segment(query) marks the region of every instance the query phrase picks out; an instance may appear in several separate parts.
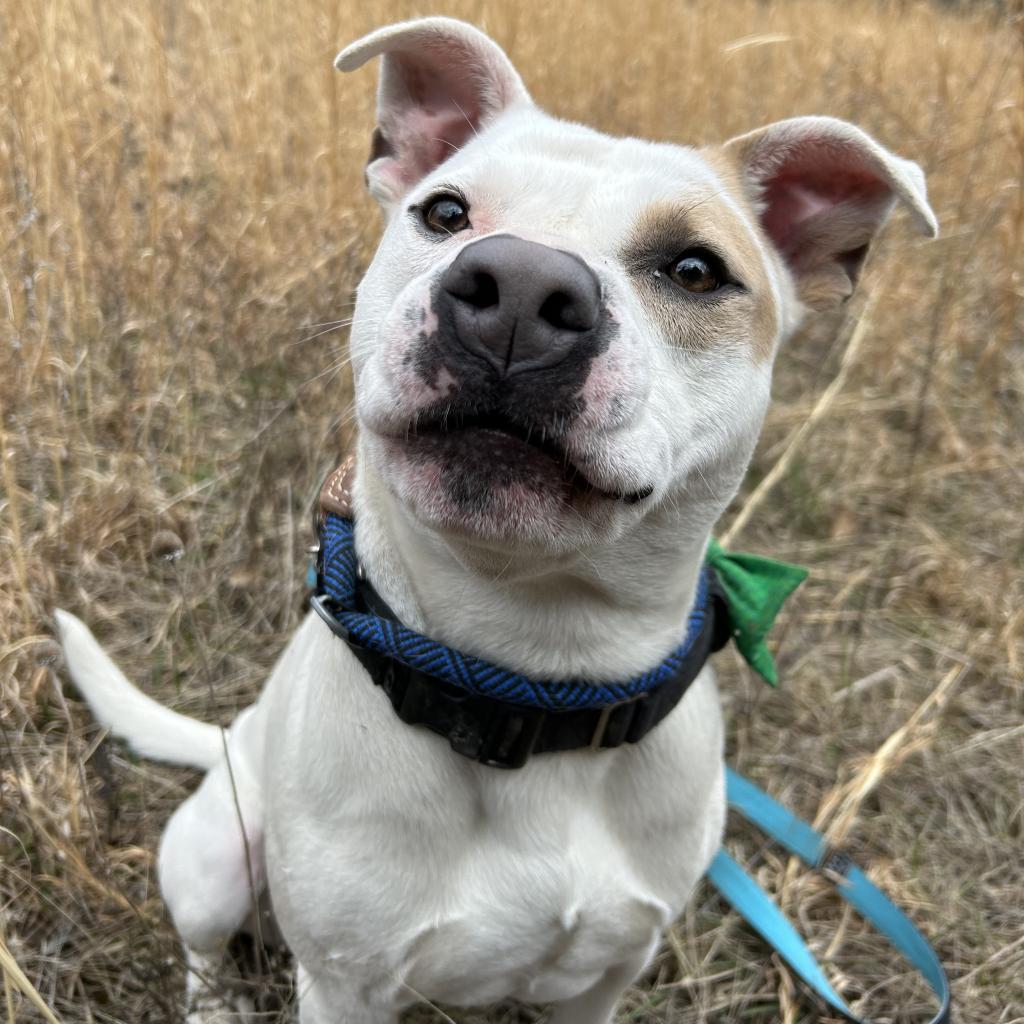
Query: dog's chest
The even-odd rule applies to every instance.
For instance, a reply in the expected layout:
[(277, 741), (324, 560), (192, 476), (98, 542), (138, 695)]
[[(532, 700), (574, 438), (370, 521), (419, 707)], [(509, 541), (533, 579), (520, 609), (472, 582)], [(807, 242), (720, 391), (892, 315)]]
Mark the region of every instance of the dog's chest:
[(312, 946), (297, 951), (303, 961), (324, 960), (347, 972), (355, 965), (371, 987), (386, 990), (398, 1001), (412, 993), (453, 1005), (485, 1004), (509, 997), (538, 1002), (568, 998), (591, 987), (611, 966), (641, 958), (682, 907), (700, 864), (709, 815), (703, 802), (693, 817), (664, 790), (650, 794), (651, 806), (644, 808), (631, 795), (587, 778), (587, 767), (556, 771), (542, 784), (519, 773), (499, 773), (483, 789), (421, 763), (419, 771), (342, 801), (330, 811), (295, 821), (286, 836), (277, 836), (269, 849), (274, 900), (298, 911)]
[(672, 917), (673, 909), (643, 862), (596, 808), (558, 800), (526, 814), (484, 814), (459, 849), (450, 848), (449, 870), (442, 870), (417, 931), (406, 948), (399, 970), (413, 988), (434, 993), (434, 999), (455, 1003), (488, 1002), (511, 996), (538, 1002), (566, 998), (590, 986), (610, 965), (632, 959), (653, 942)]
[(399, 722), (381, 692), (357, 678), (352, 686), (312, 687), (277, 693), (288, 698), (286, 716), (269, 703), (268, 718), (282, 722), (267, 763), (267, 864), (273, 903), (299, 962), (361, 977), (367, 989), (400, 1003), (422, 997), (449, 1004), (487, 1004), (510, 996), (538, 1002), (568, 998), (590, 987), (610, 967), (641, 958), (681, 906), (719, 841), (722, 816), (720, 723), (711, 677), (698, 681), (678, 708), (639, 745), (595, 754), (585, 751), (535, 757), (519, 772), (486, 768), (452, 754), (442, 739)]

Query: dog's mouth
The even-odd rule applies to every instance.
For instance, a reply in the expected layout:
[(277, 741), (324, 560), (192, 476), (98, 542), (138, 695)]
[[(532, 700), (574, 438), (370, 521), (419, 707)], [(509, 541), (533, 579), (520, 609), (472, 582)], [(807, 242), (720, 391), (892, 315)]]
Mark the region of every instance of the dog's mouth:
[(651, 495), (653, 487), (627, 492), (604, 489), (590, 480), (585, 471), (573, 456), (562, 434), (546, 426), (521, 422), (497, 411), (474, 412), (445, 410), (439, 414), (419, 418), (406, 432), (405, 440), (410, 452), (441, 460), (450, 475), (461, 474), (468, 480), (485, 478), (497, 485), (541, 486), (558, 483), (574, 498), (598, 497), (634, 505)]

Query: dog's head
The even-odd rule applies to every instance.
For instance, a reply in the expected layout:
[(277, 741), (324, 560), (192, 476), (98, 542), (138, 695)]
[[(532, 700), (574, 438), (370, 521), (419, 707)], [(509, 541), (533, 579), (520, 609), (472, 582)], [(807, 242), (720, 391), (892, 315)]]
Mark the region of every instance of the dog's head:
[(706, 150), (610, 136), (547, 116), (533, 104), (518, 73), (496, 43), (469, 25), (442, 17), (383, 28), (342, 51), (336, 65), (348, 72), (381, 55), (377, 128), (365, 177), (387, 218), (383, 240), (360, 288), (352, 344), (363, 458), (417, 521), (447, 536), (497, 548), (524, 547), (554, 555), (615, 540), (657, 511), (707, 530), (733, 496), (752, 452), (767, 404), (773, 355), (806, 310), (840, 303), (851, 294), (869, 244), (898, 199), (905, 203), (924, 232), (937, 232), (919, 167), (892, 154), (854, 126), (831, 118), (807, 117), (780, 122)]

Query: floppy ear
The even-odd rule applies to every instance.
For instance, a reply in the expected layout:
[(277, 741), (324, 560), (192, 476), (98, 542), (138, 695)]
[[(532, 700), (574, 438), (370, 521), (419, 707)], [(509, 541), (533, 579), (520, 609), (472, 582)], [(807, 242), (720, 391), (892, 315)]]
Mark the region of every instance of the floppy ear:
[(521, 79), (506, 55), (490, 38), (469, 24), (445, 17), (431, 17), (392, 25), (378, 30), (351, 44), (339, 54), (334, 63), (340, 71), (354, 71), (374, 56), (383, 56), (378, 92), (378, 120), (367, 170), (367, 183), (371, 192), (386, 206), (397, 199), (511, 105), (531, 103)]
[(927, 201), (924, 175), (917, 164), (897, 157), (852, 124), (828, 117), (801, 117), (779, 122), (730, 140), (725, 147), (739, 165), (742, 176), (759, 208), (762, 226), (793, 273), (802, 302), (816, 310), (839, 304), (851, 295), (870, 242), (898, 200), (907, 205), (920, 231), (933, 238), (938, 232), (937, 220)]

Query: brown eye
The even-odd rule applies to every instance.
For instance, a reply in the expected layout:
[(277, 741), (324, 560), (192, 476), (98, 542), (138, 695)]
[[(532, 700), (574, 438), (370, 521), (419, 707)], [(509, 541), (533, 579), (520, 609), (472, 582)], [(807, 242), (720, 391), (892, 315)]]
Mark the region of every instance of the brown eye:
[(447, 195), (435, 199), (429, 202), (424, 211), (424, 221), (429, 229), (439, 234), (454, 234), (470, 227), (468, 205), (456, 197)]
[(725, 282), (725, 275), (719, 261), (709, 253), (697, 250), (681, 254), (665, 268), (668, 275), (676, 284), (690, 292), (703, 293), (714, 291), (722, 287)]

